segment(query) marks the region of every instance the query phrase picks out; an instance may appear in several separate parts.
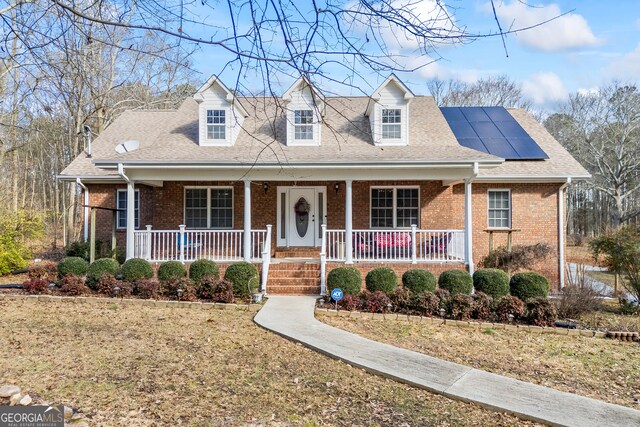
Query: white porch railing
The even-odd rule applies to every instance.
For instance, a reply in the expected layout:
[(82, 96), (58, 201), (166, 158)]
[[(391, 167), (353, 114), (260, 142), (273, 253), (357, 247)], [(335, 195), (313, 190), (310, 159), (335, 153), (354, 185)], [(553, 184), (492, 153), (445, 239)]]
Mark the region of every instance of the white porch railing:
[[(181, 225), (179, 230), (154, 230), (148, 225), (146, 230), (134, 232), (134, 257), (146, 259), (151, 262), (178, 261), (189, 262), (199, 259), (208, 259), (225, 262), (243, 260), (244, 230), (187, 230)], [(251, 230), (251, 260), (263, 260), (265, 252), (270, 253), (270, 226), (265, 230)]]

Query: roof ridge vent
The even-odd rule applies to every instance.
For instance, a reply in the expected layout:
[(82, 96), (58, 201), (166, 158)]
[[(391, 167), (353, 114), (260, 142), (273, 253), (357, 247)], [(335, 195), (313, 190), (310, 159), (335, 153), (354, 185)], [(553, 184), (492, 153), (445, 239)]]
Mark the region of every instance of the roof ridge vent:
[(140, 146), (140, 142), (136, 140), (129, 140), (119, 144), (115, 147), (115, 151), (119, 154), (122, 154), (130, 152), (137, 150)]

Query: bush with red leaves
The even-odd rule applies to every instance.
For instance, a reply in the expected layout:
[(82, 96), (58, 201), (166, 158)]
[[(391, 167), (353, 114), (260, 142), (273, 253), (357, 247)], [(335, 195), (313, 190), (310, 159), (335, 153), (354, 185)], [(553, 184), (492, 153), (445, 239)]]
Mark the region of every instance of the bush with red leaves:
[(79, 296), (89, 294), (90, 290), (86, 284), (84, 278), (71, 274), (67, 274), (61, 281), (61, 285), (60, 292), (66, 295), (71, 296)]
[(23, 283), (23, 288), (27, 293), (32, 294), (45, 294), (49, 293), (49, 280), (37, 279), (33, 278), (28, 280)]
[(361, 293), (362, 306), (362, 310), (373, 313), (384, 313), (388, 310), (391, 305), (391, 301), (387, 294), (383, 291), (379, 291), (371, 292), (366, 290)]

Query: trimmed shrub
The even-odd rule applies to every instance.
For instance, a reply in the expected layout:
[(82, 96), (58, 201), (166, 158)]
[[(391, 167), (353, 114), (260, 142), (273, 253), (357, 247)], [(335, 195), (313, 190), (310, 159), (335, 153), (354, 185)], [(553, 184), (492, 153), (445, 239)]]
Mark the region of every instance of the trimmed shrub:
[(205, 259), (200, 259), (195, 261), (190, 265), (189, 270), (189, 277), (196, 285), (200, 283), (205, 276), (210, 276), (216, 280), (219, 279), (219, 268), (217, 264), (213, 261)]
[(148, 279), (152, 278), (154, 273), (151, 264), (147, 261), (143, 259), (137, 258), (131, 258), (125, 262), (122, 266), (122, 273), (125, 280), (131, 282), (136, 282), (140, 280)]
[(357, 295), (345, 294), (342, 299), (338, 302), (338, 306), (344, 310), (350, 311), (354, 311), (359, 309), (361, 305), (361, 300)]
[(65, 249), (65, 253), (67, 257), (76, 257), (81, 258), (85, 260), (89, 260), (90, 252), (90, 242), (75, 241), (69, 244)]
[(450, 317), (456, 320), (469, 320), (473, 311), (473, 298), (469, 295), (459, 293), (452, 296), (450, 301), (448, 313)]
[(189, 284), (186, 285), (180, 298), (181, 301), (193, 302), (197, 300), (197, 291), (196, 287), (189, 283)]
[(360, 271), (353, 267), (337, 267), (329, 272), (327, 279), (327, 285), (329, 296), (333, 290), (337, 288), (341, 289), (345, 295), (358, 295), (361, 290), (362, 279)]
[(29, 266), (27, 274), (30, 279), (39, 279), (46, 280), (50, 282), (57, 278), (57, 263), (48, 261), (39, 263)]
[(89, 287), (95, 290), (98, 282), (103, 274), (107, 273), (114, 276), (118, 275), (120, 269), (120, 265), (116, 260), (109, 258), (104, 258), (94, 261), (89, 267), (87, 273), (87, 283)]
[(414, 294), (409, 289), (405, 288), (397, 288), (394, 293), (390, 295), (391, 302), (393, 306), (393, 311), (396, 312), (408, 313), (413, 310)]
[(460, 293), (470, 295), (473, 288), (473, 280), (471, 276), (467, 271), (461, 270), (447, 270), (441, 274), (438, 280), (438, 284), (440, 288), (448, 290), (452, 296)]
[(423, 269), (412, 269), (406, 271), (402, 276), (403, 287), (407, 288), (414, 294), (419, 294), (425, 292), (434, 292), (436, 288), (436, 277), (430, 272)]
[(377, 291), (371, 292), (365, 289), (361, 294), (362, 307), (363, 311), (374, 313), (385, 313), (388, 309), (391, 303), (390, 299), (386, 292), (381, 291)]
[(49, 286), (50, 282), (48, 280), (40, 279), (29, 279), (23, 283), (23, 288), (27, 293), (32, 294), (45, 294), (49, 293)]
[(143, 299), (157, 299), (159, 295), (159, 290), (160, 286), (158, 281), (150, 279), (144, 279), (138, 281), (134, 283), (133, 288), (134, 294)]
[(205, 276), (197, 287), (197, 294), (199, 298), (215, 302), (226, 303), (234, 303), (233, 283), (224, 279), (217, 279), (212, 276)]
[(68, 257), (61, 260), (58, 264), (57, 269), (59, 278), (62, 278), (69, 274), (77, 276), (85, 276), (89, 268), (89, 263), (82, 258), (78, 257)]
[(549, 290), (549, 283), (546, 277), (534, 272), (525, 272), (521, 273), (517, 273), (513, 275), (510, 281), (510, 293), (523, 301), (525, 301), (531, 298), (543, 297), (547, 297)]
[(498, 302), (496, 306), (495, 313), (498, 320), (502, 322), (510, 322), (509, 314), (513, 315), (515, 321), (516, 320), (521, 319), (525, 315), (526, 309), (524, 302), (515, 296), (508, 295), (501, 298)]
[(233, 294), (237, 297), (248, 297), (254, 293), (256, 293), (259, 287), (259, 278), (256, 266), (248, 262), (241, 262), (230, 265), (225, 271), (224, 280), (231, 282), (233, 285)]
[(431, 292), (424, 292), (419, 294), (414, 297), (413, 307), (420, 315), (427, 316), (431, 316), (435, 314), (438, 314), (440, 306), (440, 298), (435, 294)]
[(192, 286), (191, 281), (185, 277), (165, 281), (160, 282), (160, 291), (161, 295), (174, 299), (178, 298), (178, 292), (179, 288), (182, 292), (183, 296), (188, 286)]
[(496, 300), (508, 294), (509, 292), (509, 276), (503, 270), (486, 268), (488, 269), (480, 269), (475, 271), (473, 275), (473, 285), (475, 290), (491, 296)]
[(528, 323), (538, 326), (552, 326), (557, 318), (557, 311), (555, 305), (545, 297), (536, 297), (528, 300), (526, 304), (527, 308), (527, 319)]
[(398, 281), (397, 275), (391, 268), (385, 267), (380, 267), (369, 271), (365, 279), (367, 290), (371, 292), (381, 291), (387, 294), (393, 293), (397, 287)]
[(123, 298), (131, 296), (134, 290), (134, 286), (129, 282), (116, 279), (113, 275), (106, 273), (100, 278), (97, 284), (97, 291), (108, 296), (113, 297), (119, 297)]
[(478, 292), (473, 295), (473, 307), (472, 318), (479, 320), (484, 320), (488, 319), (491, 315), (492, 308), (493, 302), (493, 297), (482, 292)]
[(173, 281), (178, 279), (185, 278), (187, 273), (184, 264), (178, 261), (168, 261), (163, 263), (159, 266), (157, 274), (158, 276), (158, 280), (162, 282), (166, 282)]
[(62, 278), (60, 292), (66, 295), (71, 296), (78, 296), (85, 295), (90, 293), (90, 289), (86, 285), (84, 279), (81, 277), (69, 274)]

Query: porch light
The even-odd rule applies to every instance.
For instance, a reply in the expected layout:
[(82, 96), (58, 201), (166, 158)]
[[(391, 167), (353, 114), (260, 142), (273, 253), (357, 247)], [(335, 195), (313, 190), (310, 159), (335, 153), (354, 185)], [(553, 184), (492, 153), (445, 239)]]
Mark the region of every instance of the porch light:
[(337, 181), (334, 186), (334, 187), (336, 194), (338, 193), (340, 188), (340, 185)]
[(264, 182), (263, 184), (263, 188), (265, 195), (268, 192), (269, 188), (269, 184), (268, 182)]

